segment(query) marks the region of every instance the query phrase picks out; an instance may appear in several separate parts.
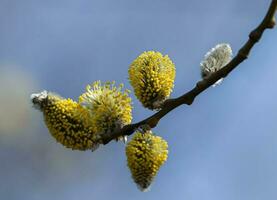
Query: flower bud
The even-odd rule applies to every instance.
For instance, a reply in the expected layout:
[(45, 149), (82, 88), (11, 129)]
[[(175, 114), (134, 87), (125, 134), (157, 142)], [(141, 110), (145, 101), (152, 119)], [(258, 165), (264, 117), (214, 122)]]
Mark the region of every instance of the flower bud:
[[(229, 44), (222, 43), (217, 45), (208, 52), (205, 56), (204, 60), (200, 63), (201, 69), (201, 74), (202, 78), (206, 78), (210, 76), (213, 73), (219, 70), (229, 63), (231, 61), (232, 57), (232, 50)], [(219, 84), (223, 81), (223, 78), (219, 80), (212, 86), (215, 86)]]

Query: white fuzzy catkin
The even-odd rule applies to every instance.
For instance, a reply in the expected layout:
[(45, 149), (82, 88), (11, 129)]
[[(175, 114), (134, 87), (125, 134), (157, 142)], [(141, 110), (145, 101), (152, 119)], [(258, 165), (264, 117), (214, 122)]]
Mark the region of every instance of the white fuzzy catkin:
[[(232, 58), (232, 50), (230, 45), (226, 43), (222, 43), (217, 45), (209, 51), (206, 54), (203, 61), (200, 64), (201, 70), (201, 74), (202, 78), (206, 78), (210, 76), (213, 73), (219, 70), (230, 62)], [(219, 80), (212, 86), (215, 86), (221, 83), (223, 79), (223, 78)]]

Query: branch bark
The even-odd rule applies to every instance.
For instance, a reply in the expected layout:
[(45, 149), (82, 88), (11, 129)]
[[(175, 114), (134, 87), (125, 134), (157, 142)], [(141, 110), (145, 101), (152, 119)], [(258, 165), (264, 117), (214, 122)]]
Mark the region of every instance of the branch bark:
[(247, 42), (243, 45), (234, 58), (228, 64), (218, 71), (214, 73), (209, 77), (198, 82), (194, 88), (188, 92), (177, 98), (167, 100), (164, 104), (162, 109), (151, 116), (137, 123), (127, 125), (120, 129), (114, 132), (105, 134), (101, 137), (103, 144), (107, 144), (112, 140), (119, 137), (119, 136), (130, 135), (137, 129), (141, 127), (145, 127), (150, 129), (155, 127), (164, 116), (177, 107), (184, 104), (191, 105), (197, 96), (208, 88), (220, 79), (225, 77), (241, 63), (248, 58), (251, 50), (256, 43), (262, 38), (263, 32), (267, 29), (272, 29), (275, 25), (275, 17), (274, 17), (277, 7), (277, 0), (272, 0), (269, 8), (266, 15), (261, 23), (249, 34), (249, 38)]

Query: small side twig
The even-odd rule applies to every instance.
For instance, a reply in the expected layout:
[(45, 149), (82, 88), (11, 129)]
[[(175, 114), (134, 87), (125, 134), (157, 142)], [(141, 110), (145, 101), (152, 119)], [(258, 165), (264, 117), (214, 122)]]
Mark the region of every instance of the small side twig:
[(225, 77), (241, 63), (248, 58), (250, 52), (253, 47), (261, 38), (265, 30), (273, 28), (275, 25), (275, 17), (274, 17), (277, 7), (277, 0), (272, 0), (269, 8), (266, 15), (261, 23), (249, 34), (249, 38), (247, 42), (243, 45), (234, 58), (224, 67), (207, 78), (198, 82), (194, 88), (188, 92), (177, 98), (167, 100), (161, 110), (149, 117), (137, 123), (127, 125), (120, 129), (114, 132), (103, 135), (101, 139), (103, 144), (107, 144), (112, 140), (119, 137), (119, 136), (130, 135), (138, 128), (142, 126), (148, 126), (153, 129), (165, 115), (179, 106), (184, 104), (191, 105), (196, 97), (220, 79)]

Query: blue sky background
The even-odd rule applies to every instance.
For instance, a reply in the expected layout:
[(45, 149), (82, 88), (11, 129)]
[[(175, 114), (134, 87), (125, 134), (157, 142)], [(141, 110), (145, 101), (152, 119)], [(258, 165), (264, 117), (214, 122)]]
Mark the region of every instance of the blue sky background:
[[(260, 22), (271, 0), (196, 0), (192, 1), (180, 0), (89, 0), (24, 0), (0, 0), (0, 191), (1, 199), (14, 200), (60, 200), (93, 199), (101, 200), (120, 199), (166, 200), (171, 199), (202, 200), (276, 200), (277, 168), (277, 108), (276, 104), (277, 92), (277, 56), (277, 29), (267, 31), (259, 44), (255, 46), (249, 59), (237, 69), (218, 87), (209, 89), (198, 97), (192, 106), (183, 106), (166, 116), (154, 131), (169, 142), (169, 158), (158, 174), (150, 192), (144, 194), (138, 190), (130, 177), (130, 173), (127, 167), (123, 144), (113, 142), (93, 153), (72, 151), (57, 143), (50, 135), (43, 122), (42, 114), (32, 108), (29, 99), (29, 94), (45, 89), (56, 92), (65, 97), (76, 99), (84, 90), (86, 85), (96, 80), (114, 80), (118, 83), (124, 83), (127, 88), (131, 89), (128, 80), (128, 66), (142, 51), (155, 50), (169, 55), (176, 65), (177, 74), (172, 97), (176, 97), (192, 88), (200, 78), (199, 64), (207, 50), (221, 42), (229, 42), (235, 53), (246, 40), (249, 32)], [(149, 116), (152, 112), (142, 108), (139, 102), (134, 98), (133, 118), (135, 122)]]

